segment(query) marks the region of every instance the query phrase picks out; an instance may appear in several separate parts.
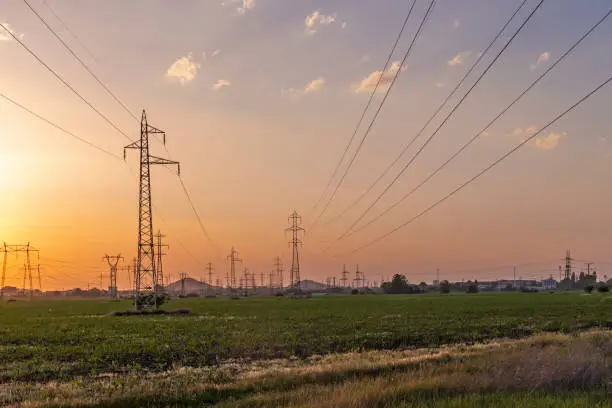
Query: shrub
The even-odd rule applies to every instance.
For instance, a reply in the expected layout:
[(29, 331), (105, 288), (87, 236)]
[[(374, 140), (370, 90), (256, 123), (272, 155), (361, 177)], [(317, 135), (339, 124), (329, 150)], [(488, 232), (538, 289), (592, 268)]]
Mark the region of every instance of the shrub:
[(594, 289), (594, 286), (592, 285), (588, 285), (584, 287), (584, 291), (587, 293), (592, 293)]
[(603, 293), (608, 293), (610, 291), (610, 287), (609, 286), (605, 284), (602, 284), (597, 288), (598, 292)]

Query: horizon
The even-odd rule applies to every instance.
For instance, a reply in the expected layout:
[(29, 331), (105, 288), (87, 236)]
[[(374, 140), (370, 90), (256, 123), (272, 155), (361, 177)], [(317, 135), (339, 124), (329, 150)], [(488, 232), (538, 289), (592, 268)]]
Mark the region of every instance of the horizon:
[[(414, 222), (410, 220), (521, 142), (607, 78), (612, 56), (607, 40), (612, 37), (612, 24), (606, 20), (565, 60), (483, 135), (478, 132), (609, 10), (609, 2), (598, 0), (585, 4), (569, 1), (545, 2), (409, 170), (357, 225), (358, 229), (414, 188), (471, 137), (480, 136), (461, 156), (400, 206), (355, 235), (342, 237), (401, 168), (398, 164), (366, 198), (341, 217), (337, 217), (366, 191), (424, 124), (522, 1), (438, 2), (405, 64), (400, 62), (428, 5), (419, 1), (386, 71), (380, 72), (410, 4), (403, 0), (390, 0), (383, 6), (364, 0), (282, 2), (278, 0), (236, 1), (105, 1), (30, 0), (31, 5), (137, 117), (132, 119), (84, 70), (22, 1), (0, 4), (0, 21), (133, 140), (140, 134), (140, 112), (145, 109), (149, 123), (167, 133), (166, 148), (152, 138), (152, 154), (181, 162), (181, 179), (170, 169), (152, 168), (153, 229), (166, 235), (163, 263), (165, 274), (189, 273), (195, 279), (205, 275), (205, 265), (211, 261), (225, 284), (226, 257), (235, 246), (249, 271), (269, 274), (276, 256), (281, 256), (286, 271), (291, 262), (287, 218), (295, 209), (303, 218), (302, 280), (323, 281), (357, 265), (374, 281), (401, 272), (412, 282), (433, 281), (439, 267), (441, 280), (510, 278), (517, 264), (517, 278), (557, 278), (566, 250), (571, 249), (577, 273), (592, 261), (601, 276), (609, 275), (612, 215), (605, 205), (612, 200), (610, 184), (612, 149), (608, 108), (612, 90), (608, 86), (551, 126), (490, 172)], [(39, 250), (44, 290), (86, 286), (109, 274), (103, 254), (123, 254), (127, 266), (137, 252), (138, 214), (137, 152), (129, 151), (124, 165), (122, 151), (129, 142), (67, 89), (0, 27), (0, 55), (8, 62), (0, 72), (0, 93), (119, 158), (103, 153), (67, 135), (0, 98), (0, 184), (4, 192), (0, 205), (0, 243), (30, 244)], [(370, 110), (375, 111), (397, 73), (397, 80), (359, 155), (327, 208), (325, 204), (338, 178), (325, 189), (377, 81), (382, 84)], [(404, 164), (434, 130), (538, 1), (529, 1), (472, 75), (400, 163)], [(25, 257), (10, 255), (5, 286), (21, 287)], [(406, 222), (410, 223), (377, 243), (361, 248)], [(128, 287), (128, 276), (119, 272), (118, 289)], [(359, 140), (373, 116), (369, 112), (357, 136)]]

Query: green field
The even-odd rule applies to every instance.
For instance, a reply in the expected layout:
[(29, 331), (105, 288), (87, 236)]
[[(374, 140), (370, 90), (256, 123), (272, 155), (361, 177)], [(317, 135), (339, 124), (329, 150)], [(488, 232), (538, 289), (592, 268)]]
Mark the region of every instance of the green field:
[[(105, 316), (109, 312), (129, 309), (128, 302), (92, 301), (20, 301), (0, 305), (0, 384), (11, 384), (15, 387), (50, 382), (70, 383), (78, 379), (99, 379), (101, 375), (128, 380), (131, 376), (154, 375), (182, 370), (206, 370), (206, 376), (224, 382), (233, 377), (227, 371), (217, 369), (234, 363), (242, 365), (275, 359), (291, 359), (285, 361), (305, 361), (313, 356), (381, 350), (408, 350), (478, 342), (501, 338), (518, 339), (545, 332), (573, 333), (593, 329), (609, 330), (612, 326), (612, 296), (597, 294), (559, 293), (518, 294), (439, 295), (317, 297), (300, 301), (284, 298), (216, 299), (170, 300), (167, 309), (185, 307), (191, 310), (191, 315), (132, 316), (128, 317)], [(161, 406), (191, 406), (169, 401)], [(13, 397), (4, 403), (13, 402), (19, 393), (12, 389)]]

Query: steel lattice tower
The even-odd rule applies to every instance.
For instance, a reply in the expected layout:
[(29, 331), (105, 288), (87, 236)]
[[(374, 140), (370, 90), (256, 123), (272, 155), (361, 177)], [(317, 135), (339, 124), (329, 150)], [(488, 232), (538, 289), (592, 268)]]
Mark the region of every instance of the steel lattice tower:
[[(39, 250), (33, 247), (28, 243), (24, 245), (8, 245), (4, 243), (2, 248), (0, 248), (0, 252), (4, 252), (2, 275), (0, 281), (0, 299), (2, 299), (4, 295), (4, 290), (6, 279), (7, 257), (9, 253), (13, 253), (17, 254), (22, 253), (26, 253), (26, 260), (24, 264), (24, 271), (23, 290), (24, 296), (26, 289), (26, 276), (29, 275), (30, 279), (30, 296), (33, 292), (32, 276), (30, 255), (33, 251), (39, 254)], [(37, 264), (40, 266), (40, 259)], [(40, 269), (39, 272), (39, 283), (40, 279)], [(42, 286), (40, 282), (41, 288), (42, 293)]]
[(283, 270), (283, 266), (280, 257), (276, 257), (274, 267), (275, 265), (276, 274), (277, 278), (277, 282), (281, 291), (284, 289)]
[(349, 273), (347, 269), (346, 270), (346, 265), (343, 265), (343, 267), (342, 276), (340, 280), (342, 287), (347, 288), (348, 288), (348, 275)]
[(227, 279), (227, 285), (231, 296), (236, 289), (236, 263), (243, 261), (238, 258), (238, 253), (235, 248), (232, 248), (230, 254), (228, 258), (230, 262), (230, 273)]
[(285, 230), (292, 232), (292, 239), (289, 243), (292, 248), (292, 264), (290, 274), (290, 288), (300, 291), (301, 284), (300, 273), (300, 266), (299, 249), (303, 244), (300, 238), (300, 234), (305, 230), (301, 227), (302, 223), (302, 218), (295, 210), (289, 217), (289, 223), (290, 227)]
[(110, 269), (110, 277), (109, 294), (112, 299), (118, 299), (117, 280), (118, 265), (120, 260), (124, 259), (120, 254), (116, 256), (110, 256), (107, 254), (103, 257), (107, 262)]
[(157, 231), (159, 232), (153, 237), (157, 240), (156, 245), (156, 258), (157, 278), (159, 289), (163, 292), (165, 292), (165, 282), (163, 270), (163, 256), (167, 254), (163, 252), (163, 248), (167, 248), (170, 246), (163, 244), (163, 240), (166, 236), (161, 233), (161, 231)]
[(159, 290), (155, 254), (155, 245), (153, 233), (151, 184), (150, 165), (177, 165), (180, 175), (180, 163), (150, 155), (149, 144), (149, 135), (154, 134), (162, 134), (164, 146), (166, 141), (165, 132), (147, 124), (146, 111), (142, 111), (140, 140), (136, 141), (129, 145), (124, 147), (124, 159), (126, 154), (126, 149), (140, 150), (139, 211), (138, 254), (135, 275), (135, 309), (140, 309), (150, 307), (158, 308), (157, 297)]

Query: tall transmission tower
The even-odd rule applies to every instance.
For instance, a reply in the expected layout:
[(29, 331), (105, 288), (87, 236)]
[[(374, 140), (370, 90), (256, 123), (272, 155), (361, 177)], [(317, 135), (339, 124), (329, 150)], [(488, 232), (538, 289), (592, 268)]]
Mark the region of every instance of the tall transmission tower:
[(182, 273), (180, 274), (181, 290), (181, 296), (184, 297), (185, 297), (186, 293), (185, 288), (185, 281), (187, 277), (187, 275), (186, 273)]
[(123, 258), (121, 254), (114, 256), (110, 256), (106, 253), (102, 260), (106, 260), (108, 264), (110, 269), (110, 273), (109, 292), (111, 299), (118, 299), (117, 280), (118, 264)]
[(273, 294), (274, 288), (274, 278), (275, 272), (273, 271), (272, 270), (269, 274), (269, 284), (270, 294)]
[(292, 239), (289, 243), (292, 248), (292, 264), (290, 272), (290, 288), (299, 291), (301, 287), (300, 268), (300, 264), (299, 249), (303, 244), (299, 236), (304, 232), (304, 228), (301, 227), (302, 223), (302, 218), (295, 210), (288, 218), (290, 227), (285, 230), (292, 233)]
[[(29, 275), (30, 279), (30, 294), (33, 294), (32, 272), (31, 267), (31, 253), (36, 252), (39, 256), (39, 250), (33, 247), (28, 243), (24, 245), (8, 245), (4, 242), (2, 247), (0, 247), (0, 252), (4, 252), (2, 275), (0, 282), (0, 299), (2, 299), (4, 295), (4, 289), (6, 280), (7, 258), (9, 253), (13, 253), (17, 256), (21, 253), (25, 253), (26, 257), (24, 266), (23, 294), (25, 294), (26, 288), (26, 276)], [(42, 285), (41, 290), (42, 292)]]
[(342, 287), (347, 288), (348, 288), (348, 277), (349, 273), (346, 267), (346, 263), (343, 267), (342, 276), (340, 280), (341, 284)]
[(166, 284), (164, 275), (163, 270), (163, 256), (168, 254), (163, 252), (163, 248), (169, 248), (168, 244), (163, 244), (163, 239), (167, 237), (164, 235), (158, 229), (158, 233), (153, 236), (156, 240), (156, 255), (157, 279), (159, 287), (162, 292), (165, 292), (165, 284)]
[(229, 275), (227, 278), (227, 286), (231, 296), (233, 295), (236, 289), (236, 264), (243, 261), (239, 259), (237, 250), (233, 246), (230, 255), (226, 258), (228, 258), (230, 262), (230, 268)]
[(124, 159), (127, 149), (139, 150), (140, 154), (139, 205), (139, 220), (137, 268), (135, 272), (135, 306), (137, 310), (150, 307), (158, 308), (158, 281), (155, 254), (155, 245), (153, 235), (152, 205), (150, 165), (177, 165), (180, 175), (180, 163), (151, 155), (149, 148), (149, 135), (154, 134), (162, 134), (164, 146), (166, 142), (166, 133), (148, 124), (145, 111), (143, 109), (141, 121), (140, 139), (124, 147)]
[(275, 260), (275, 265), (274, 263), (276, 274), (277, 282), (281, 291), (284, 289), (283, 270), (283, 266), (280, 257), (276, 257)]

